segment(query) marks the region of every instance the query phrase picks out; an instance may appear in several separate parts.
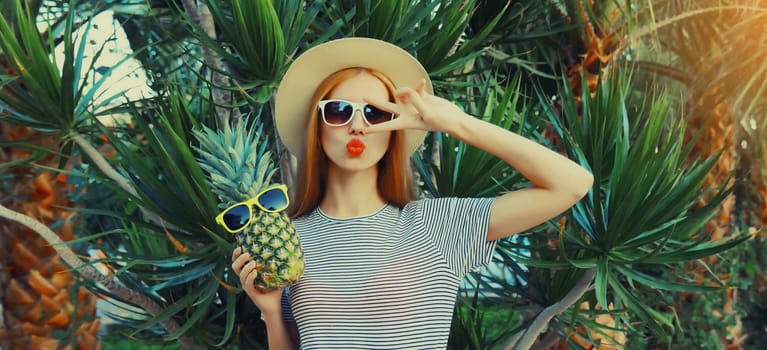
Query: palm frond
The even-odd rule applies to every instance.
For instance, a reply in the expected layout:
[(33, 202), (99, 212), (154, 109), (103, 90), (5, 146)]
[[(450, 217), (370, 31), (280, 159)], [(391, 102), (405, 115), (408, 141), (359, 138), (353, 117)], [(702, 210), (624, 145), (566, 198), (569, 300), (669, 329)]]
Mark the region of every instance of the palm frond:
[[(244, 325), (237, 307), (245, 294), (239, 293), (237, 277), (230, 272), (231, 236), (219, 228), (213, 220), (218, 211), (218, 201), (208, 186), (204, 171), (195, 159), (193, 131), (204, 127), (195, 113), (210, 107), (192, 107), (179, 90), (170, 90), (150, 104), (133, 110), (133, 125), (101, 130), (120, 156), (113, 160), (130, 179), (136, 190), (136, 196), (130, 195), (116, 188), (112, 202), (118, 206), (104, 209), (101, 213), (90, 210), (90, 216), (112, 217), (103, 228), (93, 227), (92, 232), (104, 232), (81, 238), (93, 249), (101, 252), (107, 257), (100, 262), (111, 265), (117, 279), (138, 293), (152, 298), (165, 307), (161, 313), (152, 316), (135, 313), (126, 325), (132, 327), (136, 334), (148, 330), (159, 331), (157, 327), (161, 321), (172, 318), (182, 325), (176, 332), (163, 334), (164, 341), (171, 342), (180, 337), (193, 337), (202, 344), (221, 346), (248, 342), (235, 332), (235, 326), (258, 330), (259, 325)], [(156, 213), (161, 221), (152, 220), (144, 214), (144, 209)], [(105, 293), (99, 287), (94, 285), (94, 291)], [(257, 340), (246, 347), (258, 346)], [(112, 295), (120, 303), (128, 302)], [(96, 187), (88, 185), (89, 191), (94, 191)]]
[[(423, 188), (430, 196), (496, 196), (522, 185), (523, 177), (498, 158), (464, 143), (444, 133), (436, 133), (429, 136), (435, 142), (426, 142), (432, 146), (426, 148), (421, 157), (414, 157), (414, 167), (424, 181)], [(465, 87), (466, 95), (465, 108), (467, 112), (491, 123), (527, 136), (535, 137), (536, 127), (531, 118), (532, 111), (523, 97), (520, 84), (521, 78), (517, 76), (502, 84), (494, 79), (492, 75), (487, 75), (481, 85), (469, 85)], [(432, 151), (438, 153), (439, 165), (429, 165)]]
[[(649, 266), (689, 261), (720, 253), (748, 239), (748, 235), (740, 235), (725, 241), (712, 242), (700, 230), (732, 188), (704, 189), (702, 181), (716, 160), (716, 154), (699, 162), (687, 163), (689, 148), (684, 146), (684, 121), (668, 107), (665, 95), (657, 93), (650, 102), (630, 95), (631, 71), (614, 69), (600, 81), (594, 96), (584, 92), (580, 110), (568, 88), (563, 90), (559, 109), (561, 113), (552, 108), (547, 109), (548, 118), (566, 144), (571, 157), (587, 164), (595, 175), (594, 189), (570, 213), (568, 222), (559, 239), (560, 255), (571, 263), (598, 267), (595, 282), (596, 301), (605, 309), (612, 304), (628, 310), (659, 335), (667, 334), (673, 327), (669, 317), (649, 308), (639, 300), (640, 289), (636, 282), (649, 288), (700, 290), (696, 287), (665, 281), (640, 271)], [(703, 207), (695, 207), (698, 198), (709, 191), (716, 191), (710, 203)]]
[[(16, 31), (4, 17), (0, 18), (0, 47), (3, 53), (3, 59), (10, 70), (10, 74), (3, 75), (0, 84), (0, 105), (9, 112), (2, 115), (3, 120), (32, 127), (44, 132), (68, 132), (80, 129), (88, 122), (91, 114), (113, 102), (122, 95), (124, 91), (112, 91), (112, 95), (105, 96), (102, 89), (113, 71), (131, 57), (126, 57), (107, 68), (97, 78), (95, 63), (103, 47), (95, 53), (94, 57), (87, 58), (86, 45), (88, 33), (92, 30), (90, 21), (86, 21), (79, 38), (75, 37), (75, 15), (73, 10), (66, 14), (62, 36), (63, 54), (63, 62), (56, 62), (56, 42), (52, 36), (41, 34), (37, 28), (37, 23), (28, 7), (23, 6), (19, 0), (13, 0)], [(89, 65), (85, 65), (87, 59), (91, 60)]]

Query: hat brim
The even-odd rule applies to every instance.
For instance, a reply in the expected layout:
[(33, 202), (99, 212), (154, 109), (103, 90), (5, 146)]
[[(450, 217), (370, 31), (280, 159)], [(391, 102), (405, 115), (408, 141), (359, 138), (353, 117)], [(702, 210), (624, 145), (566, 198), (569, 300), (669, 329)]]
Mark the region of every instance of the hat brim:
[[(343, 69), (357, 67), (374, 69), (386, 75), (392, 82), (396, 88), (405, 87), (416, 87), (422, 79), (426, 80), (425, 92), (433, 93), (432, 85), (427, 72), (417, 59), (401, 48), (388, 42), (370, 38), (355, 37), (333, 40), (314, 47), (304, 52), (293, 62), (281, 81), (275, 97), (275, 121), (278, 133), (282, 142), (293, 155), (300, 155), (303, 151), (306, 136), (311, 100), (316, 89), (323, 80), (331, 74)], [(410, 156), (422, 145), (426, 132), (419, 130), (405, 130), (404, 148)]]

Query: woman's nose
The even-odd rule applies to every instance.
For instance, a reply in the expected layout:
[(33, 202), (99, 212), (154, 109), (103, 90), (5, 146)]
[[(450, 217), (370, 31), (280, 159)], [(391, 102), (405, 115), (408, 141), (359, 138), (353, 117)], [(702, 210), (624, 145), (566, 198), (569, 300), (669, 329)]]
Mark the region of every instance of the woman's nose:
[(355, 110), (350, 123), (350, 133), (356, 135), (364, 135), (364, 129), (366, 126), (363, 115), (361, 110)]

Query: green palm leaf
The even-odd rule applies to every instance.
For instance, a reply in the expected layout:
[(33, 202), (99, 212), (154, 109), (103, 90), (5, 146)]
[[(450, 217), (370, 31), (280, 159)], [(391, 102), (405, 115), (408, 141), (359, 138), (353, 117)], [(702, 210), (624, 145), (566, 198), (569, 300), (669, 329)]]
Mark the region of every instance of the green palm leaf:
[[(563, 258), (584, 269), (596, 258), (595, 296), (605, 310), (612, 302), (619, 308), (625, 307), (659, 335), (667, 334), (672, 325), (668, 317), (642, 304), (639, 297), (642, 293), (637, 286), (629, 288), (625, 285), (635, 280), (648, 288), (676, 291), (708, 289), (659, 279), (641, 271), (651, 265), (660, 265), (688, 261), (720, 253), (744, 241), (749, 236), (741, 235), (727, 241), (711, 242), (699, 231), (731, 189), (702, 189), (704, 178), (716, 160), (716, 156), (690, 164), (686, 163), (689, 150), (682, 139), (684, 127), (680, 116), (670, 115), (666, 96), (658, 93), (652, 101), (637, 100), (630, 93), (631, 71), (614, 69), (602, 79), (593, 95), (584, 87), (580, 106), (566, 87), (562, 92), (561, 115), (549, 107), (547, 114), (559, 135), (567, 144), (571, 157), (588, 163), (595, 177), (594, 190), (570, 212), (574, 224), (566, 226), (560, 239), (560, 251)], [(698, 198), (708, 191), (717, 191), (709, 205), (695, 209)]]
[[(413, 157), (415, 167), (424, 183), (423, 188), (430, 196), (496, 196), (522, 184), (523, 178), (503, 161), (498, 158), (464, 143), (444, 133), (434, 133), (429, 138), (433, 140), (420, 157)], [(529, 136), (535, 133), (535, 125), (531, 124), (529, 116), (532, 112), (521, 97), (520, 77), (516, 76), (503, 86), (489, 74), (481, 85), (464, 87), (468, 99), (465, 108), (468, 113), (494, 124)], [(439, 159), (439, 166), (431, 165), (431, 153), (437, 151)], [(430, 147), (437, 147), (436, 151)]]
[[(290, 45), (297, 45), (301, 33), (312, 19), (311, 15), (303, 12), (300, 6), (294, 1), (281, 2), (265, 1), (227, 1), (223, 3), (216, 1), (205, 1), (211, 12), (215, 21), (222, 32), (222, 39), (232, 45), (233, 52), (213, 41), (204, 34), (200, 36), (202, 43), (212, 49), (234, 68), (240, 78), (244, 81), (255, 81), (268, 84), (277, 81), (281, 76), (286, 57), (286, 34), (290, 35)], [(283, 32), (283, 26), (280, 21), (282, 17), (286, 22), (284, 28), (290, 32)], [(275, 6), (280, 10), (279, 17)]]
[[(134, 110), (134, 128), (102, 129), (110, 142), (120, 156), (116, 160), (123, 173), (130, 178), (137, 193), (133, 196), (120, 192), (115, 193), (127, 207), (115, 207), (113, 216), (120, 218), (114, 225), (122, 229), (98, 241), (95, 236), (88, 240), (94, 249), (101, 250), (107, 257), (106, 262), (116, 267), (115, 274), (125, 284), (143, 295), (150, 296), (166, 306), (162, 313), (155, 315), (136, 315), (131, 321), (136, 332), (157, 328), (160, 321), (169, 318), (177, 319), (182, 326), (175, 334), (165, 334), (166, 342), (182, 337), (192, 337), (204, 344), (230, 344), (234, 342), (235, 312), (236, 299), (243, 297), (236, 288), (229, 287), (237, 284), (229, 269), (231, 249), (230, 236), (215, 225), (214, 218), (218, 211), (218, 200), (207, 185), (204, 170), (196, 163), (191, 130), (201, 127), (193, 110), (207, 111), (211, 106), (191, 107), (184, 96), (177, 90), (170, 90), (166, 95), (154, 101), (150, 107)], [(147, 216), (136, 206), (155, 212), (161, 221)]]
[[(75, 11), (68, 12), (63, 23), (63, 36), (62, 40), (64, 60), (59, 70), (54, 53), (56, 41), (50, 35), (43, 35), (38, 31), (35, 20), (29, 8), (21, 5), (20, 0), (14, 0), (14, 23), (18, 29), (14, 31), (5, 17), (0, 17), (0, 47), (3, 53), (3, 58), (9, 65), (13, 74), (1, 76), (0, 85), (0, 105), (9, 112), (0, 116), (3, 120), (33, 127), (44, 132), (64, 132), (75, 131), (88, 121), (92, 113), (109, 104), (121, 96), (122, 91), (117, 91), (111, 96), (101, 96), (96, 103), (97, 93), (115, 69), (131, 57), (126, 57), (106, 69), (100, 77), (90, 84), (83, 77), (85, 72), (94, 72), (96, 59), (100, 56), (100, 50), (92, 58), (90, 66), (84, 66), (86, 41), (81, 39), (76, 46), (73, 35), (75, 18)], [(86, 22), (82, 35), (86, 38), (91, 28), (91, 22)]]

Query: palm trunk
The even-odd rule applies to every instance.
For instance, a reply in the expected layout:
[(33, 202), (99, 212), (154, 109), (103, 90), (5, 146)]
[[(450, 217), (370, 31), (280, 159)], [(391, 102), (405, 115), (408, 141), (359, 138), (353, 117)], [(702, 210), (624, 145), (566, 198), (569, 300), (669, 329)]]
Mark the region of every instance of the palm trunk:
[[(0, 220), (0, 278), (2, 309), (0, 315), (3, 327), (0, 331), (0, 348), (5, 349), (31, 349), (43, 347), (56, 347), (74, 343), (81, 348), (100, 349), (100, 344), (97, 338), (99, 323), (95, 318), (96, 297), (83, 288), (78, 286), (75, 279), (48, 243), (33, 232), (6, 220)], [(33, 167), (16, 168), (3, 179), (3, 204), (37, 218), (47, 225), (61, 223), (55, 236), (63, 242), (73, 239), (71, 218), (75, 213), (64, 208), (72, 206), (67, 197), (68, 189), (65, 182), (48, 172), (37, 172)], [(0, 123), (0, 135), (3, 140), (13, 140), (26, 138), (35, 135), (30, 129)], [(0, 153), (0, 164), (29, 156), (24, 149), (7, 149)], [(40, 139), (38, 146), (48, 147), (56, 141), (53, 137)], [(62, 339), (58, 334), (63, 330), (71, 330), (72, 339)], [(42, 163), (52, 167), (52, 160), (44, 159)]]
[(553, 318), (559, 315), (575, 304), (591, 287), (591, 284), (596, 274), (596, 266), (585, 271), (573, 288), (558, 302), (549, 306), (539, 313), (531, 325), (526, 329), (512, 336), (506, 343), (503, 348), (505, 350), (526, 350), (531, 348), (540, 334), (545, 330)]
[[(7, 246), (0, 252), (0, 262), (8, 265), (15, 274), (8, 276), (10, 282), (1, 284), (6, 287), (4, 303), (9, 315), (7, 328), (0, 330), (0, 343), (9, 341), (9, 348), (38, 348), (42, 346), (58, 346), (59, 341), (53, 334), (56, 329), (76, 329), (76, 342), (81, 348), (101, 349), (97, 336), (99, 322), (95, 318), (95, 297), (82, 287), (69, 291), (75, 284), (77, 277), (102, 284), (111, 292), (141, 308), (154, 316), (163, 311), (163, 307), (147, 297), (117, 284), (113, 279), (98, 272), (93, 266), (85, 264), (65, 242), (74, 238), (72, 231), (72, 222), (67, 219), (75, 213), (60, 209), (73, 205), (66, 199), (66, 183), (58, 183), (48, 171), (32, 177), (32, 169), (25, 169), (25, 173), (18, 176), (13, 192), (15, 197), (31, 199), (26, 202), (14, 203), (15, 211), (0, 204), (0, 217), (8, 219), (0, 227), (0, 237), (6, 240), (0, 242)], [(127, 181), (113, 169), (100, 153), (78, 134), (74, 134), (72, 138), (97, 167), (127, 192), (136, 195), (135, 191)], [(177, 331), (180, 325), (171, 318), (160, 323), (170, 333)], [(179, 341), (186, 349), (196, 349), (200, 346), (187, 337), (181, 337)], [(49, 229), (57, 220), (65, 220), (58, 234)], [(68, 293), (76, 293), (78, 298), (70, 298)], [(24, 226), (12, 225), (10, 221), (18, 222)], [(31, 326), (27, 325), (31, 320), (38, 321)], [(71, 304), (71, 299), (76, 299), (79, 304)], [(76, 276), (69, 271), (78, 271)], [(71, 312), (77, 317), (68, 317)], [(11, 159), (0, 159), (1, 163)], [(43, 222), (32, 218), (43, 218)], [(9, 135), (3, 139), (13, 139)]]
[[(229, 109), (221, 106), (231, 106), (233, 102), (232, 92), (225, 90), (225, 86), (230, 86), (232, 77), (225, 74), (228, 70), (224, 62), (210, 47), (203, 45), (202, 49), (206, 66), (211, 67), (212, 93), (212, 98), (215, 105), (218, 116), (222, 122), (233, 123), (240, 117), (237, 109)], [(205, 6), (198, 6), (197, 1), (191, 0), (183, 0), (182, 2), (187, 15), (199, 26), (203, 29), (207, 36), (215, 40), (217, 36), (214, 22), (209, 9)]]
[[(0, 262), (0, 301), (3, 301), (5, 300), (6, 290), (8, 285), (8, 281), (5, 265), (1, 259)], [(5, 314), (5, 310), (4, 303), (0, 302), (0, 329), (0, 333), (8, 333), (8, 325), (6, 325), (4, 314)], [(0, 338), (0, 349), (10, 349), (10, 344), (8, 339)], [(4, 252), (6, 249), (4, 236), (0, 235), (0, 247)]]
[[(721, 156), (705, 180), (704, 187), (719, 188), (728, 181), (732, 181), (731, 175), (736, 171), (737, 162), (737, 123), (719, 87), (712, 86), (704, 91), (694, 91), (688, 105), (693, 106), (689, 112), (686, 140), (695, 146), (689, 161), (692, 162), (722, 152)], [(706, 225), (706, 230), (714, 241), (726, 238), (731, 234), (733, 222), (733, 214), (736, 203), (736, 196), (732, 193), (721, 204), (716, 215)], [(720, 335), (721, 347), (726, 348), (742, 348), (742, 321), (740, 315), (734, 315), (735, 325), (727, 329), (727, 334)], [(702, 284), (710, 278), (711, 271), (710, 266), (716, 266), (718, 256), (712, 256), (705, 259), (706, 264), (691, 262), (684, 268), (693, 274), (698, 282)], [(727, 293), (722, 308), (712, 307), (713, 315), (721, 315), (722, 319), (731, 316), (737, 300), (735, 293)], [(684, 301), (696, 297), (691, 293), (682, 293), (678, 297), (678, 305), (687, 305)], [(702, 197), (698, 206), (706, 205), (711, 198)], [(727, 280), (729, 269), (724, 275), (718, 277)], [(679, 313), (689, 313), (693, 311), (682, 309)]]

